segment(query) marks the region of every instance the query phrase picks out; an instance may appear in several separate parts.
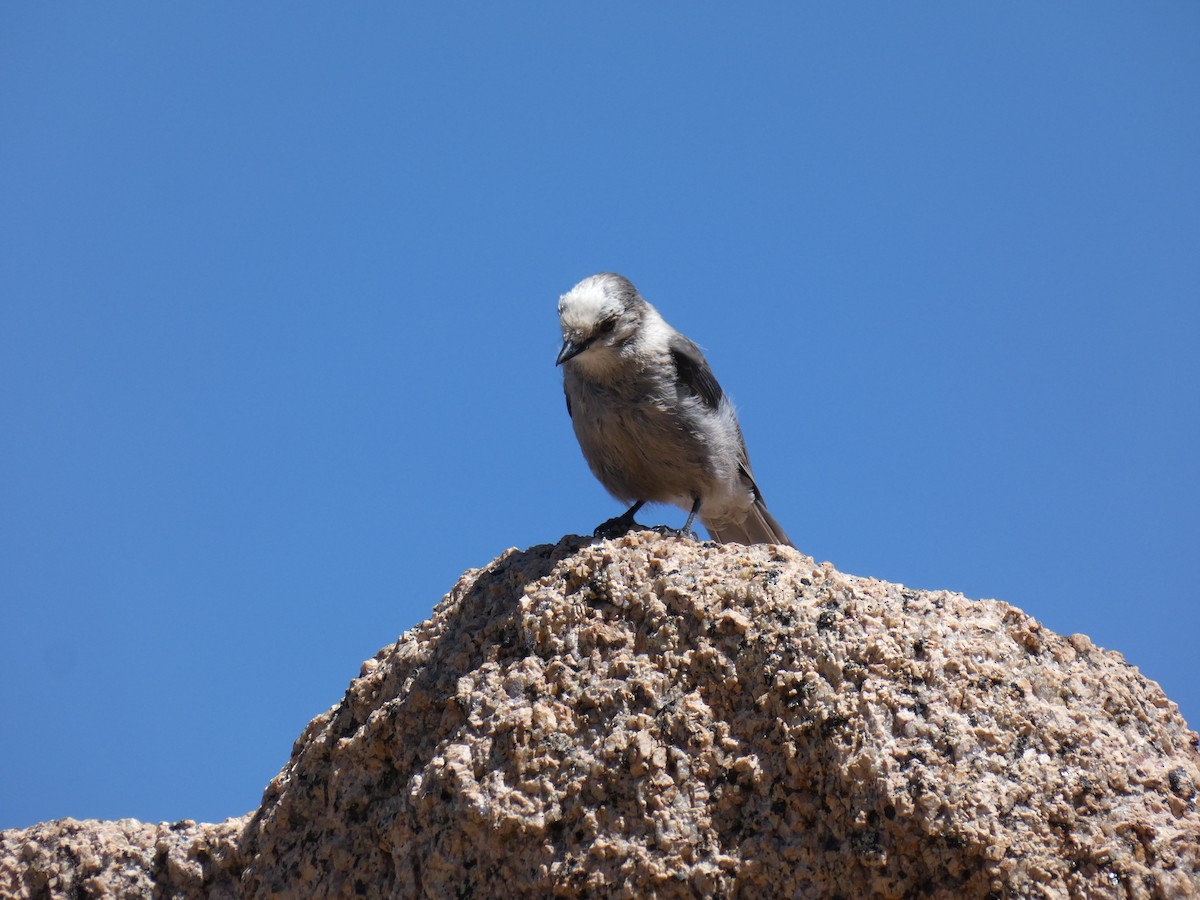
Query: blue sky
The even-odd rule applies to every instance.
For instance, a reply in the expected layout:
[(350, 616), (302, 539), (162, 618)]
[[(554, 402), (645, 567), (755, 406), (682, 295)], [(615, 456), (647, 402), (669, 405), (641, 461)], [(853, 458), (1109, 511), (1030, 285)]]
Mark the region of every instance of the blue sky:
[[(757, 476), (772, 510), (802, 550), (852, 573), (1012, 602), (1060, 633), (1084, 632), (1159, 681), (1193, 726), (1200, 725), (1196, 590), (1200, 361), (1200, 8), (1194, 4), (762, 4), (737, 9), (719, 4), (129, 4), (5, 4), (0, 22), (0, 828), (60, 817), (217, 820), (253, 809), (308, 720), (338, 701), (361, 662), (424, 617), (461, 572), (503, 552), (585, 532), (621, 510), (588, 474), (568, 423), (557, 369), (556, 297), (591, 272), (619, 270), (701, 347), (739, 408)], [(643, 520), (681, 523), (681, 511), (659, 510)]]

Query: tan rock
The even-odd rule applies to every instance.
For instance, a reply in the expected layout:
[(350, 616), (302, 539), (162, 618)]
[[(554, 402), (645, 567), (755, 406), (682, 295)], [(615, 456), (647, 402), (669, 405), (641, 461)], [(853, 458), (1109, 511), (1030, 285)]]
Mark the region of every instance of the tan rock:
[(0, 831), (0, 898), (131, 898), (159, 896), (221, 900), (242, 896), (237, 878), (243, 866), (238, 849), (246, 817), (215, 824), (198, 824), (192, 821), (152, 825), (129, 819), (102, 822), (63, 819), (36, 825), (26, 829)]
[(426, 620), (366, 663), (340, 704), (310, 723), (255, 814), (218, 825), (58, 822), (0, 834), (0, 895), (21, 897), (89, 895), (298, 897), (705, 896), (783, 897), (1184, 896), (1200, 893), (1200, 754), (1175, 705), (1116, 653), (1095, 648), (1084, 635), (1056, 636), (1014, 607), (845, 575), (787, 548), (702, 544), (644, 533), (609, 542), (564, 542), (505, 554), (486, 569), (468, 572)]

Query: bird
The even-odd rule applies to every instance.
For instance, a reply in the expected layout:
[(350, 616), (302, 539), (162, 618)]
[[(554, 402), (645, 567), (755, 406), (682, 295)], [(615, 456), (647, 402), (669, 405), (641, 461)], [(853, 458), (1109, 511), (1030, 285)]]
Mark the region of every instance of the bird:
[(715, 541), (722, 543), (768, 543), (794, 546), (767, 508), (752, 471), (736, 413), (697, 344), (669, 325), (626, 277), (608, 271), (585, 278), (559, 298), (558, 309), (563, 342), (555, 362), (562, 370), (567, 409), (579, 444), (592, 473), (615, 499), (630, 506), (625, 512), (598, 525), (593, 535), (611, 539), (641, 526), (633, 518), (646, 503), (671, 504), (689, 512), (682, 530), (659, 526), (656, 531), (690, 537), (697, 517)]

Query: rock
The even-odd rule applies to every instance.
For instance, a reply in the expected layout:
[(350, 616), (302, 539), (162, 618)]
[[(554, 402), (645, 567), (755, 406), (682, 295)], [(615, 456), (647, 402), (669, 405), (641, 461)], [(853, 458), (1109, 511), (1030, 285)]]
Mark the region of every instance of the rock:
[(1116, 653), (1095, 648), (1082, 634), (1061, 638), (1012, 606), (845, 575), (787, 548), (702, 544), (639, 532), (611, 542), (563, 542), (505, 554), (485, 569), (467, 572), (430, 618), (367, 662), (340, 704), (311, 722), (254, 814), (216, 826), (58, 822), (0, 834), (0, 894), (17, 897), (115, 895), (287, 897), (704, 896), (788, 897), (1183, 896), (1200, 892), (1200, 752), (1174, 704)]
[(246, 819), (230, 819), (218, 824), (198, 824), (190, 820), (153, 826), (129, 818), (111, 822), (81, 821), (67, 818), (23, 829), (0, 832), (0, 898), (131, 898), (161, 896), (189, 900), (196, 898), (219, 900), (241, 896), (237, 878), (241, 868), (237, 847)]

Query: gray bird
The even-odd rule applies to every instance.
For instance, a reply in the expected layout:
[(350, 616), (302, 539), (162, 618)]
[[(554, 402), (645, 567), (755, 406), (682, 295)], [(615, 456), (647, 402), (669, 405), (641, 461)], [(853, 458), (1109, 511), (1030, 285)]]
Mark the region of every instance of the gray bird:
[(579, 444), (594, 475), (615, 498), (631, 505), (626, 512), (597, 526), (596, 536), (615, 537), (636, 527), (634, 516), (646, 502), (677, 505), (690, 513), (682, 530), (656, 529), (689, 535), (697, 516), (716, 542), (792, 544), (769, 512), (753, 477), (745, 445), (732, 404), (721, 389), (698, 346), (669, 325), (624, 276), (605, 272), (585, 279), (560, 298), (558, 308), (564, 342), (555, 363), (562, 366), (567, 406)]

